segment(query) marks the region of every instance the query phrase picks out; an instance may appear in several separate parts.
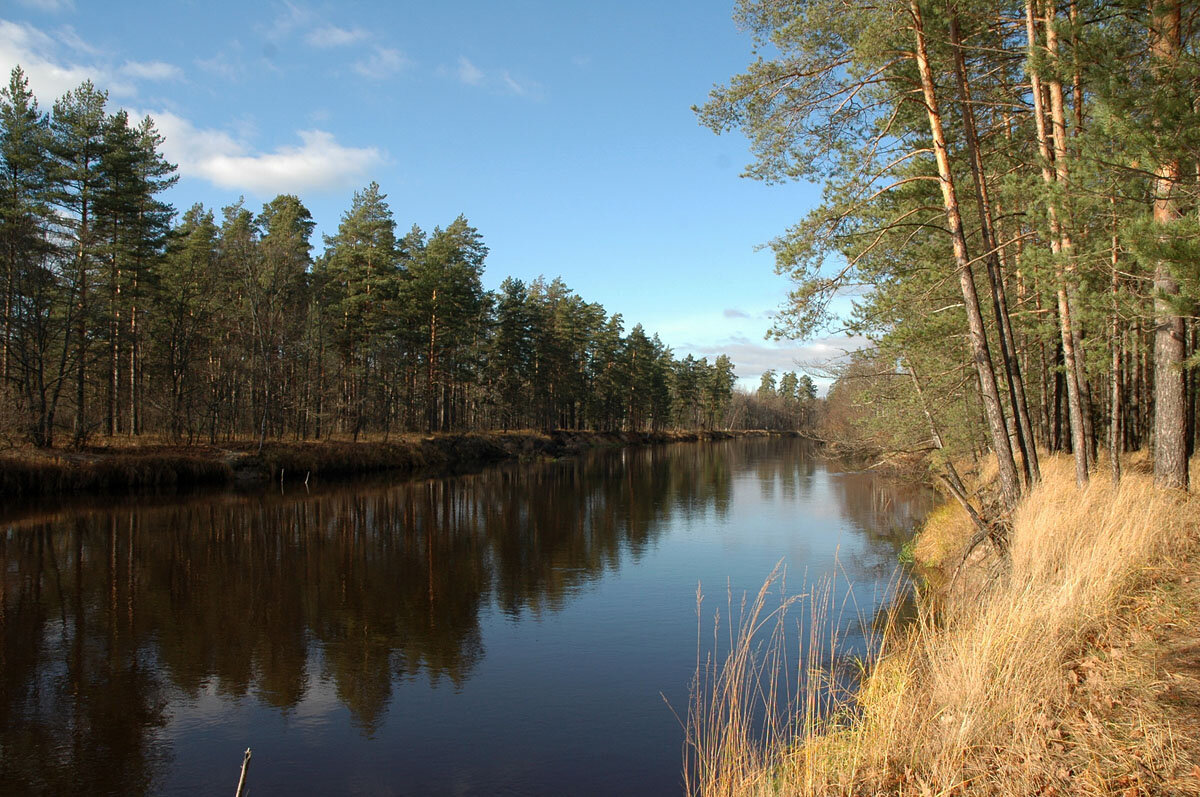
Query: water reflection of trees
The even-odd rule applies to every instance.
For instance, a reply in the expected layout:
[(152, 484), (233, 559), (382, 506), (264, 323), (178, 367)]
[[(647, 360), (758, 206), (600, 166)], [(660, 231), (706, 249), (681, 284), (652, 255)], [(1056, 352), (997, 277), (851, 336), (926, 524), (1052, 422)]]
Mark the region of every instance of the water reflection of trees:
[(0, 588), (0, 789), (13, 794), (63, 794), (78, 791), (81, 783), (97, 794), (139, 793), (147, 789), (159, 756), (146, 741), (165, 722), (164, 701), (152, 654), (138, 645), (132, 594), (116, 543), (118, 531), (112, 523), (99, 524), (80, 521), (66, 528), (21, 530), (0, 536), (0, 553), (6, 566)]
[[(363, 733), (378, 729), (396, 684), (417, 677), (461, 687), (484, 655), (480, 616), (493, 606), (512, 616), (556, 611), (586, 584), (654, 545), (668, 518), (685, 519), (729, 512), (734, 475), (752, 467), (789, 494), (806, 489), (816, 467), (800, 448), (764, 458), (771, 441), (630, 449), (535, 466), (515, 466), (457, 478), (389, 485), (343, 487), (297, 495), (228, 495), (173, 504), (80, 511), (12, 524), (0, 543), (0, 785), (0, 791), (58, 793), (85, 783), (90, 793), (139, 793), (150, 789), (162, 746), (150, 743), (167, 720), (166, 699), (175, 689), (195, 698), (208, 689), (227, 697), (250, 696), (286, 711), (308, 694), (315, 673), (329, 681)], [(860, 498), (848, 481), (843, 506), (852, 514)], [(871, 517), (862, 518), (860, 527), (874, 529)]]
[(695, 445), (614, 452), (536, 467), (513, 467), (471, 476), (387, 486), (344, 488), (313, 495), (224, 496), (174, 505), (76, 512), (12, 526), (0, 539), (0, 758), (0, 784), (15, 792), (60, 792), (84, 782), (96, 793), (139, 793), (149, 788), (155, 767), (149, 738), (166, 722), (165, 697), (168, 685), (194, 697), (208, 687), (227, 697), (254, 695), (272, 707), (295, 707), (309, 690), (314, 660), (359, 725), (368, 733), (377, 728), (396, 682), (420, 676), (460, 686), (484, 654), (479, 615), (492, 601), (509, 614), (554, 610), (588, 581), (654, 542), (667, 512), (696, 512), (728, 506), (729, 474), (718, 453)]
[(831, 485), (837, 494), (842, 516), (871, 543), (861, 548), (854, 563), (856, 571), (864, 576), (886, 580), (892, 578), (898, 564), (898, 555), (903, 544), (911, 538), (916, 526), (933, 506), (934, 496), (930, 490), (920, 485), (882, 478), (873, 472), (851, 471), (831, 475)]

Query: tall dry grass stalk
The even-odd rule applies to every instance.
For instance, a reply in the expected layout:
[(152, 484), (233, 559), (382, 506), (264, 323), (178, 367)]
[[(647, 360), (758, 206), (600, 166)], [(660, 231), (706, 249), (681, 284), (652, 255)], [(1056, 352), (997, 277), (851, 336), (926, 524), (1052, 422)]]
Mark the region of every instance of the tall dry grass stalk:
[[(1076, 489), (1070, 461), (1061, 457), (1046, 461), (1042, 479), (1014, 516), (1010, 564), (1000, 569), (984, 554), (951, 594), (924, 604), (917, 617), (897, 632), (893, 624), (874, 641), (875, 664), (845, 711), (809, 711), (821, 697), (801, 694), (793, 703), (793, 719), (775, 724), (779, 732), (757, 735), (745, 727), (747, 697), (772, 693), (761, 681), (779, 677), (755, 657), (753, 640), (740, 636), (718, 673), (696, 693), (691, 793), (706, 795), (914, 794), (1082, 795), (1154, 793), (1179, 765), (1180, 739), (1147, 690), (1154, 666), (1129, 651), (1125, 624), (1136, 622), (1133, 609), (1158, 574), (1171, 571), (1173, 557), (1197, 546), (1200, 500), (1155, 489), (1148, 475), (1130, 471), (1118, 489), (1099, 477), (1083, 490)], [(947, 520), (940, 516), (938, 535), (944, 548)], [(964, 515), (958, 539), (972, 534)], [(820, 690), (823, 684), (810, 680), (805, 687)]]
[[(795, 739), (810, 737), (830, 723), (846, 707), (863, 671), (863, 663), (879, 654), (878, 643), (889, 636), (903, 603), (897, 600), (901, 579), (891, 580), (879, 602), (889, 608), (879, 617), (856, 604), (853, 591), (836, 589), (848, 579), (839, 565), (801, 593), (790, 592), (782, 563), (775, 568), (752, 599), (744, 594), (736, 604), (732, 590), (727, 588), (724, 616), (719, 608), (714, 615), (710, 644), (704, 645), (702, 594), (697, 590), (697, 668), (687, 722), (686, 787), (689, 794), (732, 795), (747, 793), (777, 793), (780, 767), (789, 759)], [(850, 635), (859, 642), (850, 656)]]

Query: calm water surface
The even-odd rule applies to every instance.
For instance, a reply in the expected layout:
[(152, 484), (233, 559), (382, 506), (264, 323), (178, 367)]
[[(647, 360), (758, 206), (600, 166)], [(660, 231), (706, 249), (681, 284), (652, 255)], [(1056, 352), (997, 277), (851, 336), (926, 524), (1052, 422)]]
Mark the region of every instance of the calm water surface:
[(727, 589), (755, 591), (781, 558), (796, 589), (836, 569), (842, 573), (837, 592), (866, 616), (883, 600), (901, 542), (930, 504), (929, 495), (863, 474), (835, 473), (796, 440), (754, 439), (601, 452), (562, 462), (505, 466), (474, 475), (406, 483), (363, 483), (178, 499), (139, 499), (111, 507), (0, 515), (0, 792), (16, 794), (230, 794), (234, 792), (243, 749), (252, 747), (251, 794), (679, 794), (683, 731), (664, 698), (682, 715), (697, 657), (696, 587), (705, 586), (704, 616), (726, 602)]

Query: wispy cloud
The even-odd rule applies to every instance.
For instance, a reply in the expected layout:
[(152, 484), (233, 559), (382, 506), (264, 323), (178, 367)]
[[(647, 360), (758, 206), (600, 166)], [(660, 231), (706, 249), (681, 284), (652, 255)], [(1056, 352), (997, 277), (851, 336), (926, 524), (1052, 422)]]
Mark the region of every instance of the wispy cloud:
[(752, 318), (750, 314), (739, 309), (733, 308), (727, 308), (723, 310), (723, 316), (728, 319), (747, 319)]
[(537, 84), (530, 82), (520, 82), (512, 76), (509, 71), (505, 70), (500, 75), (502, 85), (510, 92), (519, 96), (527, 96), (540, 88)]
[(345, 28), (334, 25), (326, 24), (314, 28), (305, 35), (304, 40), (311, 46), (324, 49), (347, 46), (370, 38), (370, 33), (362, 28)]
[(178, 66), (160, 61), (144, 62), (126, 61), (118, 70), (120, 74), (136, 79), (158, 81), (180, 79), (184, 74)]
[(216, 186), (266, 196), (282, 193), (308, 193), (335, 190), (361, 184), (373, 168), (383, 162), (383, 154), (375, 147), (358, 148), (343, 145), (329, 132), (315, 129), (298, 131), (299, 145), (278, 147), (270, 152), (257, 152), (242, 140), (223, 130), (198, 128), (189, 121), (172, 113), (163, 111), (152, 114), (165, 140), (162, 147), (165, 157), (178, 164), (181, 175), (201, 178)]
[(354, 63), (353, 68), (359, 74), (372, 79), (383, 79), (394, 75), (405, 69), (410, 63), (409, 59), (398, 49), (376, 46), (371, 55)]
[(314, 13), (305, 7), (289, 2), (284, 2), (281, 10), (265, 28), (261, 29), (265, 38), (273, 42), (277, 42), (287, 39), (298, 30), (310, 25), (315, 21), (316, 17)]
[(67, 25), (59, 29), (56, 33), (56, 37), (62, 42), (70, 48), (86, 55), (93, 56), (97, 56), (102, 55), (102, 50), (87, 42), (82, 38), (72, 26)]
[(69, 10), (73, 10), (75, 6), (74, 0), (18, 0), (19, 4), (23, 6), (45, 12), (56, 13)]
[[(243, 62), (239, 52), (232, 53), (227, 50), (223, 50), (208, 58), (199, 58), (194, 61), (195, 65), (205, 71), (228, 80), (236, 80), (242, 77), (245, 71)], [(232, 46), (236, 50), (241, 50), (240, 44), (235, 41)]]
[(439, 68), (438, 73), (442, 75), (451, 75), (465, 85), (490, 89), (498, 93), (506, 93), (518, 96), (536, 99), (541, 97), (542, 89), (539, 83), (514, 76), (511, 71), (504, 69), (489, 71), (480, 67), (465, 56), (459, 55), (455, 69)]
[[(379, 41), (373, 32), (361, 26), (347, 26), (331, 23), (306, 6), (291, 2), (285, 2), (282, 8), (269, 25), (260, 30), (268, 42), (266, 50), (270, 59), (278, 50), (279, 45), (285, 40), (298, 37), (308, 46), (319, 49), (332, 50), (353, 45), (364, 45), (375, 40), (369, 52), (356, 60), (350, 65), (354, 72), (371, 79), (384, 79), (399, 73), (411, 65), (410, 59), (399, 49), (387, 46)], [(215, 68), (220, 68), (221, 64), (211, 64)]]
[(476, 86), (481, 84), (485, 77), (484, 72), (464, 56), (460, 56), (458, 60), (457, 75), (458, 79), (464, 84)]

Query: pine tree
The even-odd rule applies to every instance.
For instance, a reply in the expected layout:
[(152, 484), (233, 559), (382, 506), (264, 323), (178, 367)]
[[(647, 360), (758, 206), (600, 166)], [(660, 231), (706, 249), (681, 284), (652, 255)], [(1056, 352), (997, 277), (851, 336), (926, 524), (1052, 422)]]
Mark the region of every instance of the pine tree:
[(181, 222), (172, 232), (164, 261), (158, 270), (154, 298), (154, 338), (161, 346), (156, 352), (162, 358), (161, 369), (168, 376), (170, 384), (168, 426), (170, 436), (178, 441), (186, 431), (190, 441), (197, 433), (196, 422), (198, 414), (197, 397), (200, 391), (204, 357), (220, 356), (215, 350), (221, 342), (214, 328), (220, 292), (219, 277), (219, 231), (212, 212), (197, 203), (185, 213)]
[(63, 232), (73, 261), (69, 277), (72, 307), (70, 313), (74, 340), (75, 400), (73, 432), (76, 443), (83, 443), (91, 429), (86, 410), (88, 355), (91, 338), (90, 329), (98, 310), (90, 286), (99, 265), (101, 241), (95, 226), (97, 205), (105, 185), (102, 163), (106, 147), (105, 142), (107, 93), (97, 90), (89, 80), (54, 103), (50, 126), (53, 135), (51, 149), (55, 164), (55, 201), (63, 211)]
[(491, 380), (495, 388), (502, 426), (506, 430), (511, 427), (523, 425), (529, 401), (533, 348), (530, 297), (523, 281), (509, 277), (501, 285), (496, 307), (495, 331), (492, 341), (489, 365), (492, 370)]
[(309, 270), (311, 266), (311, 237), (315, 224), (308, 209), (294, 195), (280, 195), (266, 204), (256, 220), (259, 256), (250, 262), (258, 268), (247, 273), (246, 285), (254, 317), (260, 361), (260, 404), (255, 415), (260, 418), (259, 429), (260, 447), (269, 427), (274, 435), (283, 434), (289, 410), (295, 410), (297, 381), (289, 378), (289, 371), (297, 365), (301, 335), (305, 328), (305, 313)]
[(325, 287), (322, 306), (329, 319), (333, 343), (340, 358), (343, 388), (341, 403), (350, 410), (352, 431), (356, 440), (364, 426), (372, 381), (378, 374), (385, 336), (391, 329), (405, 274), (401, 264), (392, 214), (377, 183), (373, 183), (354, 195), (351, 207), (343, 216), (336, 235), (325, 239), (326, 252), (318, 268)]
[(437, 228), (411, 262), (405, 298), (413, 315), (424, 346), (425, 383), (424, 392), (425, 426), (430, 431), (447, 431), (458, 426), (457, 411), (461, 409), (461, 390), (463, 386), (469, 345), (480, 341), (484, 296), (480, 280), (487, 251), (479, 232), (460, 216), (445, 229)]
[(52, 260), (57, 253), (50, 232), (55, 221), (50, 205), (54, 186), (49, 153), (49, 119), (41, 112), (20, 66), (12, 70), (8, 85), (0, 93), (0, 256), (3, 260), (2, 289), (3, 316), (0, 343), (0, 402), (20, 413), (14, 419), (36, 445), (48, 446), (53, 444), (55, 410), (65, 380), (67, 328), (61, 309), (60, 285), (52, 270)]

